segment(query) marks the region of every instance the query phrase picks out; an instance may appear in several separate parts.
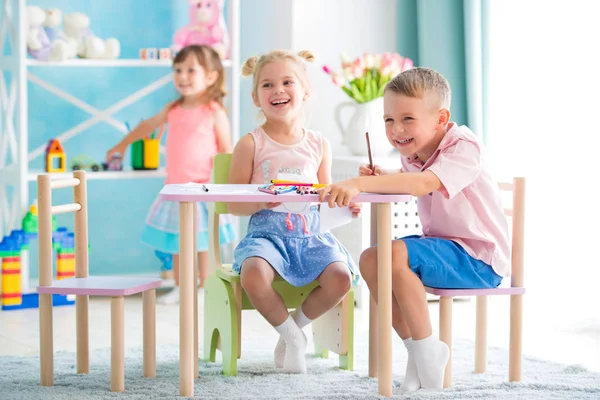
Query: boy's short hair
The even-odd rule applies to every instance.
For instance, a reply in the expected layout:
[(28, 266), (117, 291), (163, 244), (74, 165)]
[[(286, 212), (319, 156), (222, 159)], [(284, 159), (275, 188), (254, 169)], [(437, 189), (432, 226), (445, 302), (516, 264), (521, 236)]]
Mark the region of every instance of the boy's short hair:
[(446, 78), (438, 72), (430, 68), (421, 67), (417, 67), (406, 70), (397, 75), (388, 82), (383, 93), (388, 92), (404, 95), (408, 97), (419, 98), (423, 99), (427, 93), (431, 93), (435, 94), (439, 101), (439, 107), (449, 109), (451, 104), (451, 91), (450, 86)]

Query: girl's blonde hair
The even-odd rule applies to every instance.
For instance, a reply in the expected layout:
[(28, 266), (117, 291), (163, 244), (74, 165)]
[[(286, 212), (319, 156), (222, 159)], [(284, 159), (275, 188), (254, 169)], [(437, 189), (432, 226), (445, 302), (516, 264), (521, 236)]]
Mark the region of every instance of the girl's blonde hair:
[(439, 107), (444, 108), (449, 110), (451, 103), (451, 91), (450, 86), (446, 78), (441, 74), (433, 69), (422, 67), (416, 67), (404, 71), (393, 78), (387, 83), (384, 92), (390, 92), (410, 97), (423, 99), (426, 94), (433, 93), (438, 99), (439, 103)]
[(305, 88), (309, 88), (309, 81), (306, 66), (306, 62), (312, 62), (315, 58), (312, 52), (305, 50), (301, 51), (296, 54), (288, 50), (274, 50), (264, 55), (251, 57), (247, 59), (242, 68), (242, 75), (245, 76), (253, 75), (253, 94), (257, 96), (258, 80), (261, 71), (264, 66), (270, 62), (286, 60), (291, 61), (297, 67), (298, 77)]
[[(205, 94), (205, 98), (208, 104), (213, 101), (218, 103), (222, 107), (224, 107), (223, 100), (226, 95), (225, 84), (225, 72), (219, 55), (212, 47), (204, 45), (191, 45), (185, 47), (179, 51), (173, 61), (173, 66), (186, 60), (190, 56), (195, 56), (199, 64), (203, 67), (206, 73), (213, 72), (217, 72), (218, 76), (214, 83), (210, 86), (206, 88)], [(180, 104), (183, 100), (182, 96), (175, 104)]]

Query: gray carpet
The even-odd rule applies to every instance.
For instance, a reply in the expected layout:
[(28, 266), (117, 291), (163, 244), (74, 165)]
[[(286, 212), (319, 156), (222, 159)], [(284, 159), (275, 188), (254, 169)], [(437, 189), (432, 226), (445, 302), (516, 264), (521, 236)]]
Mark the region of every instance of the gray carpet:
[[(206, 399), (316, 399), (322, 397), (332, 399), (377, 399), (377, 381), (367, 377), (367, 355), (365, 342), (357, 342), (356, 372), (337, 370), (337, 358), (333, 355), (328, 359), (308, 358), (308, 374), (300, 376), (276, 373), (272, 365), (272, 350), (275, 343), (263, 338), (245, 338), (243, 345), (243, 356), (238, 365), (239, 375), (235, 377), (224, 377), (218, 364), (200, 363), (201, 378), (195, 383), (196, 397)], [(163, 346), (158, 349), (158, 379), (142, 379), (142, 355), (140, 349), (127, 349), (125, 372), (125, 393), (110, 393), (110, 349), (95, 350), (91, 354), (91, 375), (75, 375), (75, 354), (58, 352), (55, 356), (55, 387), (39, 387), (39, 359), (35, 357), (0, 357), (0, 399), (100, 399), (113, 398), (136, 399), (178, 398), (178, 346)], [(394, 398), (417, 399), (600, 399), (600, 374), (589, 372), (584, 367), (562, 365), (525, 357), (522, 383), (507, 384), (507, 351), (491, 348), (489, 354), (489, 372), (479, 375), (472, 374), (473, 344), (466, 341), (456, 341), (454, 348), (454, 387), (440, 392), (418, 392), (408, 395), (400, 392), (399, 387), (405, 367), (405, 353), (399, 340), (394, 337)]]

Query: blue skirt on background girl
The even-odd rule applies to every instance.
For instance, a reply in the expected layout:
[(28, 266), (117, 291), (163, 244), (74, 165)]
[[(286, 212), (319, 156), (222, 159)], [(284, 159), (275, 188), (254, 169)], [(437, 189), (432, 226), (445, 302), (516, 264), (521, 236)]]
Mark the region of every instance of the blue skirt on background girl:
[[(146, 218), (146, 225), (142, 234), (142, 242), (160, 252), (171, 254), (179, 254), (179, 202), (164, 201), (157, 198), (153, 204)], [(208, 211), (207, 204), (203, 202), (198, 204), (197, 219), (197, 252), (208, 251)], [(235, 241), (237, 237), (233, 223), (232, 215), (220, 215), (219, 229), (220, 231), (220, 244), (223, 245)]]

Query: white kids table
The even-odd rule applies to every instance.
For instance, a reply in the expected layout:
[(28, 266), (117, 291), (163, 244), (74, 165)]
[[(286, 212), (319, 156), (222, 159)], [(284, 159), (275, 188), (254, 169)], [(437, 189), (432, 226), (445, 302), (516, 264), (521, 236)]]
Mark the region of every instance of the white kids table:
[[(204, 190), (201, 184), (190, 184), (181, 185), (169, 184), (164, 186), (159, 195), (162, 200), (180, 202), (180, 264), (179, 268), (180, 296), (179, 308), (180, 330), (180, 395), (189, 397), (194, 395), (193, 378), (198, 376), (197, 325), (197, 312), (195, 268), (196, 250), (195, 240), (196, 224), (196, 202), (319, 202), (318, 195), (303, 195), (292, 193), (274, 195), (257, 191), (259, 185), (227, 185), (207, 184), (208, 191)], [(371, 299), (370, 316), (370, 326), (377, 326), (376, 334), (370, 329), (369, 349), (376, 347), (378, 351), (369, 354), (378, 354), (377, 359), (369, 358), (369, 376), (373, 377), (378, 376), (379, 394), (388, 397), (392, 396), (392, 380), (391, 373), (392, 357), (391, 338), (392, 328), (391, 231), (391, 202), (406, 202), (411, 199), (411, 195), (398, 195), (362, 193), (352, 200), (364, 203), (376, 203), (376, 207), (372, 207), (372, 244), (378, 243), (378, 308)], [(375, 226), (377, 234), (373, 234)], [(322, 206), (328, 207), (325, 202)]]

